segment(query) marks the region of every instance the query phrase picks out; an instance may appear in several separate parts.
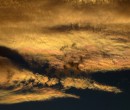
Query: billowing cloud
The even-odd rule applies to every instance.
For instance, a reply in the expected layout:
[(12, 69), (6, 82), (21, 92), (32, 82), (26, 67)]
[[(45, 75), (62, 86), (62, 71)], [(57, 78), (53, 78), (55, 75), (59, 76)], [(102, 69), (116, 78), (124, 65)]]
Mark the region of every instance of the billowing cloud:
[[(60, 79), (56, 77), (54, 78), (49, 77), (44, 75), (36, 74), (33, 73), (26, 70), (22, 70), (17, 68), (17, 66), (14, 66), (8, 59), (1, 57), (0, 58), (0, 65), (2, 68), (0, 74), (1, 74), (0, 87), (0, 104), (6, 104), (19, 103), (29, 101), (40, 101), (49, 100), (55, 98), (70, 97), (74, 98), (78, 98), (79, 97), (72, 94), (68, 94), (64, 92), (66, 90), (72, 87), (79, 89), (88, 89), (105, 91), (110, 92), (119, 93), (122, 91), (118, 89), (119, 88), (103, 85), (98, 83), (93, 80), (85, 78), (80, 78), (66, 77), (64, 78), (60, 77)], [(7, 68), (6, 63), (8, 63), (8, 67)]]
[(0, 0), (0, 71), (0, 104), (4, 104), (19, 103), (29, 101), (37, 101), (50, 100), (48, 99), (67, 97), (78, 98), (80, 97), (73, 94), (67, 94), (66, 91), (71, 88), (82, 89), (86, 89), (95, 90), (114, 93), (119, 93), (123, 92), (122, 88), (116, 84), (111, 85), (111, 84), (102, 83), (97, 81), (92, 76), (92, 74), (97, 74), (97, 72), (114, 71), (126, 69), (130, 69), (130, 40), (129, 35), (130, 31), (130, 18), (129, 20), (130, 2), (127, 0), (52, 0)]

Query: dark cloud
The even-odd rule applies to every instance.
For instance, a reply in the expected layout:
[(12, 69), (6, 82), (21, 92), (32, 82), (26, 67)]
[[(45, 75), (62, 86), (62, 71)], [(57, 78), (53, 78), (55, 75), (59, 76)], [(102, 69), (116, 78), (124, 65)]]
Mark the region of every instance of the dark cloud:
[(5, 57), (11, 60), (11, 61), (15, 63), (23, 68), (24, 68), (28, 69), (29, 67), (29, 65), (21, 55), (16, 51), (6, 47), (2, 46), (0, 46), (0, 55), (1, 57)]

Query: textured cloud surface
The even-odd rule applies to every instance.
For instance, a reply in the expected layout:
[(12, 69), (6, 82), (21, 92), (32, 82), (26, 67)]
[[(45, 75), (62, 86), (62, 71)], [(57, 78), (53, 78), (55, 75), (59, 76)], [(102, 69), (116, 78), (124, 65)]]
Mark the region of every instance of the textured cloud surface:
[(127, 0), (52, 0), (0, 0), (0, 77), (0, 104), (8, 104), (24, 102), (29, 101), (40, 101), (49, 100), (55, 98), (69, 97), (74, 98), (80, 98), (74, 94), (69, 94), (65, 91), (72, 88), (81, 89), (89, 89), (97, 91), (101, 91), (114, 93), (119, 93), (124, 92), (117, 84), (113, 85), (104, 84), (100, 83), (93, 78), (92, 75), (97, 73), (110, 71), (129, 70), (130, 68), (130, 18), (129, 14), (130, 10), (130, 2)]

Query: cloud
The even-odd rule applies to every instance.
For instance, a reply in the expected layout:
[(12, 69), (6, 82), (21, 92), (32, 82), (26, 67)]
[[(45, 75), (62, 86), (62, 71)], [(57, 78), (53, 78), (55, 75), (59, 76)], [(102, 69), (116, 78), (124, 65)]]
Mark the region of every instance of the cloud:
[[(128, 0), (124, 1), (116, 0), (117, 2), (109, 5), (105, 5), (105, 7), (103, 4), (97, 5), (89, 4), (89, 2), (82, 2), (86, 4), (84, 5), (83, 3), (83, 5), (76, 1), (77, 5), (75, 5), (75, 0), (71, 1), (60, 0), (56, 0), (50, 1), (52, 0), (46, 0), (42, 1), (40, 0), (36, 1), (32, 0), (31, 1), (25, 0), (21, 2), (20, 0), (12, 1), (4, 0), (6, 1), (1, 0), (0, 13), (0, 22), (10, 22), (8, 23), (21, 22), (25, 23), (28, 22), (39, 22), (39, 20), (45, 23), (43, 24), (44, 26), (47, 22), (48, 25), (58, 24), (56, 23), (64, 23), (68, 22), (69, 23), (74, 22), (78, 22), (82, 20), (82, 22), (89, 20), (89, 18), (93, 21), (92, 19), (102, 21), (103, 18), (106, 18), (106, 20), (108, 16), (111, 16), (111, 18), (115, 18), (116, 19), (120, 17), (120, 15), (125, 16), (129, 16), (129, 6), (130, 2)], [(101, 16), (100, 20), (97, 18), (100, 16)], [(93, 0), (89, 0), (90, 1), (94, 2), (93, 1)], [(97, 1), (96, 4), (98, 4)], [(123, 19), (128, 19), (126, 18), (125, 18)], [(113, 5), (116, 4), (118, 5)], [(51, 20), (51, 24), (50, 23)]]
[[(0, 104), (8, 104), (19, 103), (29, 101), (39, 101), (50, 100), (54, 98), (70, 97), (73, 98), (79, 98), (78, 96), (71, 94), (69, 94), (65, 93), (65, 89), (66, 90), (73, 87), (77, 89), (88, 89), (105, 91), (110, 92), (117, 93), (121, 92), (118, 88), (110, 86), (100, 84), (95, 81), (88, 78), (88, 79), (84, 77), (75, 78), (74, 76), (71, 77), (67, 76), (63, 78), (63, 77), (58, 78), (56, 77), (53, 78), (45, 75), (36, 74), (24, 69), (22, 70), (20, 69), (12, 63), (11, 63), (9, 59), (1, 57), (0, 58), (0, 65), (2, 68), (0, 73), (1, 77), (0, 86)], [(8, 63), (8, 66), (5, 65)]]
[[(104, 83), (100, 83), (93, 79), (92, 80), (91, 74), (94, 72), (103, 71), (107, 71), (111, 70), (115, 71), (119, 69), (129, 68), (130, 63), (128, 59), (129, 59), (129, 37), (125, 37), (129, 35), (129, 26), (119, 25), (120, 24), (127, 24), (129, 21), (129, 14), (128, 16), (130, 2), (128, 0), (124, 1), (118, 1), (105, 4), (101, 2), (99, 3), (96, 2), (92, 3), (93, 0), (89, 0), (90, 2), (85, 1), (81, 2), (76, 0), (69, 1), (69, 0), (22, 0), (0, 0), (0, 23), (1, 21), (0, 32), (0, 65), (1, 69), (0, 73), (1, 77), (0, 84), (0, 103), (8, 104), (15, 103), (19, 103), (29, 101), (36, 101), (47, 100), (55, 98), (68, 97), (79, 98), (72, 94), (67, 94), (66, 90), (71, 88), (82, 89), (88, 89), (108, 92), (117, 93), (123, 92), (115, 85), (108, 85)], [(49, 29), (49, 33), (45, 32)], [(118, 25), (113, 26), (114, 23)]]
[(25, 102), (36, 101), (41, 101), (50, 100), (56, 98), (68, 98), (66, 97), (73, 98), (78, 98), (77, 96), (69, 94), (66, 94), (56, 90), (49, 88), (45, 88), (41, 89), (34, 89), (33, 92), (28, 92), (26, 93), (22, 92), (20, 93), (12, 91), (8, 91), (0, 90), (0, 104), (13, 104)]

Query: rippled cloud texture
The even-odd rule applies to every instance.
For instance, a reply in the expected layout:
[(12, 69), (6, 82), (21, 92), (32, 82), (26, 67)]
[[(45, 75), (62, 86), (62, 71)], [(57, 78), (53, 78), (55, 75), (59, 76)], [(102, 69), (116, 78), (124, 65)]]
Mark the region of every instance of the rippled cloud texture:
[(74, 98), (79, 98), (81, 97), (74, 94), (68, 93), (66, 91), (72, 88), (81, 89), (89, 89), (91, 90), (109, 92), (114, 94), (124, 92), (121, 88), (115, 86), (118, 84), (112, 85), (105, 84), (100, 83), (93, 78), (92, 75), (101, 72), (125, 70), (130, 70), (130, 14), (130, 0), (0, 0), (0, 77), (0, 104), (9, 104), (25, 102), (30, 101), (42, 101), (57, 98), (69, 97)]

